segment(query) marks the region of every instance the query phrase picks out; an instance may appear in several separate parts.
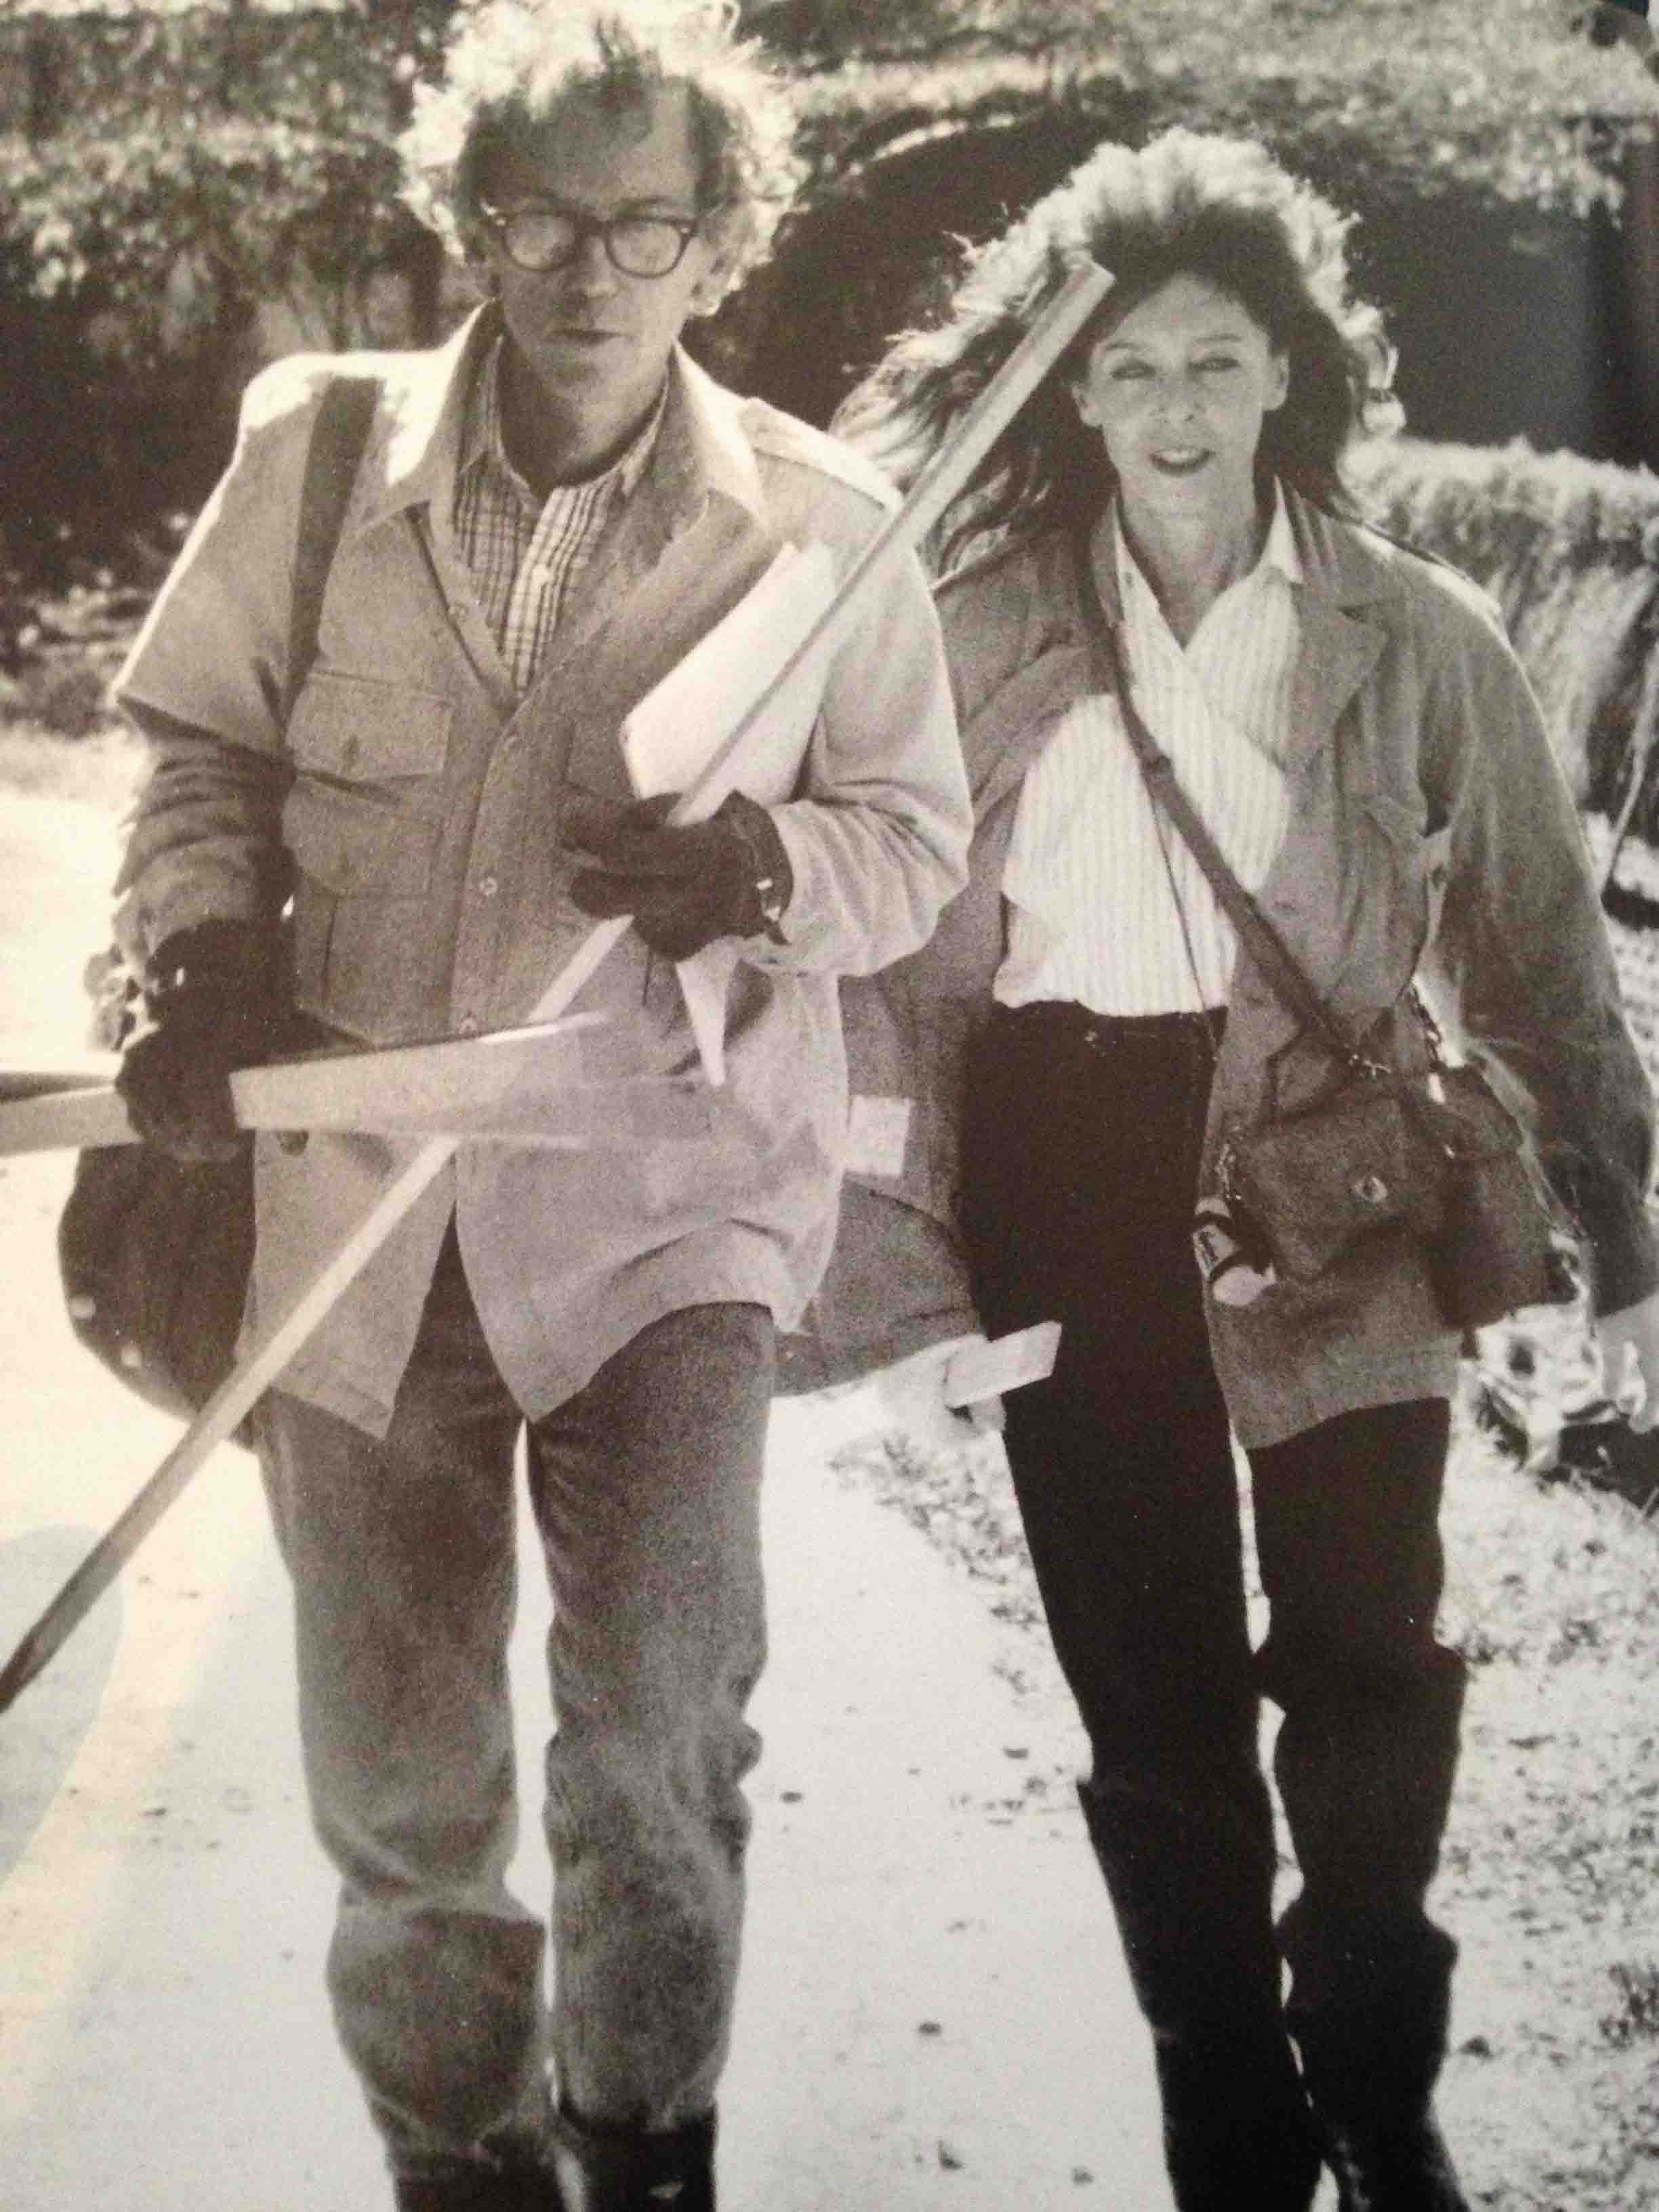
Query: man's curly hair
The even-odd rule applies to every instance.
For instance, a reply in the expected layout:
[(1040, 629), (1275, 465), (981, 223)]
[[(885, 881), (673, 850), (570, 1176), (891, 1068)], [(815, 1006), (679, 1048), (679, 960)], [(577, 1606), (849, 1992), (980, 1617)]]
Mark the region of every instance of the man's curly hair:
[(793, 151), (794, 114), (789, 94), (757, 43), (738, 36), (736, 0), (483, 0), (459, 16), (448, 44), (441, 83), (417, 90), (412, 120), (400, 139), (404, 199), (459, 260), (476, 261), (480, 250), (480, 183), (496, 149), (527, 125), (533, 128), (564, 98), (575, 94), (623, 113), (665, 84), (687, 87), (700, 165), (699, 211), (718, 218), (715, 233), (729, 258), (732, 284), (765, 257), (777, 222), (794, 196), (801, 170)]

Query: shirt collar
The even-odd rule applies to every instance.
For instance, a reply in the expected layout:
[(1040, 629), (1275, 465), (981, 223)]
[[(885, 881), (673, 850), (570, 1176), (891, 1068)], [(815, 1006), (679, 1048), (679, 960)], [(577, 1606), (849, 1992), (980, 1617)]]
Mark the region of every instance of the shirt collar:
[[(505, 335), (498, 331), (478, 366), (467, 405), (459, 453), (458, 475), (484, 464), (493, 468), (531, 511), (538, 513), (548, 502), (538, 498), (512, 461), (504, 445), (500, 392), (500, 374)], [(665, 378), (653, 409), (622, 454), (601, 475), (569, 485), (555, 485), (548, 499), (562, 495), (626, 499), (635, 489), (652, 455), (666, 410), (669, 380)]]
[[(1257, 563), (1237, 582), (1249, 584), (1272, 572), (1295, 586), (1304, 582), (1304, 574), (1281, 483), (1273, 480), (1273, 505), (1268, 529)], [(1121, 506), (1115, 501), (1112, 510), (1112, 538), (1115, 571), (1121, 603), (1126, 605), (1143, 593), (1156, 605), (1156, 596), (1134, 556), (1122, 526)]]
[[(355, 501), (350, 528), (367, 528), (402, 508), (451, 499), (459, 468), (477, 451), (469, 447), (471, 400), (486, 355), (501, 331), (499, 312), (492, 301), (477, 310), (445, 344), (431, 352), (402, 356), (362, 471), (361, 504)], [(639, 465), (667, 516), (696, 512), (711, 493), (724, 495), (754, 520), (764, 515), (765, 498), (757, 459), (745, 428), (743, 402), (718, 385), (677, 345), (671, 361), (654, 440), (645, 434)]]

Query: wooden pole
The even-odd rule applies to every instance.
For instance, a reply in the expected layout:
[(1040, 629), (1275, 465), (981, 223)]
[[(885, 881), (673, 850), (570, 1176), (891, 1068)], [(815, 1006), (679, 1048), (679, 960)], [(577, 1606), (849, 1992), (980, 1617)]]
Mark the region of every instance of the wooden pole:
[[(463, 1141), (525, 1140), (539, 1133), (548, 1140), (616, 1149), (646, 1133), (688, 1134), (711, 1126), (706, 1089), (691, 1076), (589, 1077), (582, 1040), (607, 1017), (586, 1012), (557, 1022), (407, 1045), (322, 1052), (234, 1071), (229, 1080), (237, 1126), (245, 1130), (365, 1132), (415, 1137), (448, 1135)], [(112, 1146), (141, 1141), (118, 1091), (105, 1081), (65, 1089), (76, 1077), (66, 1072), (0, 1066), (0, 1158), (46, 1149)]]
[[(22, 1639), (0, 1673), (0, 1713), (36, 1677), (212, 1451), (225, 1442), (454, 1155), (457, 1141), (445, 1137), (425, 1143), (379, 1195), (374, 1206), (295, 1304), (216, 1390), (155, 1474)], [(714, 753), (668, 818), (675, 823), (693, 818), (702, 794), (726, 769), (804, 661), (839, 644), (885, 572), (921, 543), (1108, 294), (1110, 274), (1089, 263), (1074, 273), (919, 477), (911, 490), (849, 570), (835, 599), (793, 655)], [(529, 1018), (540, 1023), (561, 1018), (630, 925), (625, 915), (597, 926), (552, 984)]]

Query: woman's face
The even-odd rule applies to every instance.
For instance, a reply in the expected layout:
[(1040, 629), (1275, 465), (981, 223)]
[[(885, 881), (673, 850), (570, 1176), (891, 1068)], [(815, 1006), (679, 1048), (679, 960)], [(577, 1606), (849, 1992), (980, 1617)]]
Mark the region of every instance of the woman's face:
[(1289, 386), (1289, 361), (1237, 299), (1206, 277), (1183, 274), (1171, 278), (1133, 307), (1097, 341), (1072, 389), (1082, 420), (1101, 434), (1128, 514), (1210, 520), (1220, 527), (1255, 515), (1255, 460), (1264, 417), (1282, 404)]

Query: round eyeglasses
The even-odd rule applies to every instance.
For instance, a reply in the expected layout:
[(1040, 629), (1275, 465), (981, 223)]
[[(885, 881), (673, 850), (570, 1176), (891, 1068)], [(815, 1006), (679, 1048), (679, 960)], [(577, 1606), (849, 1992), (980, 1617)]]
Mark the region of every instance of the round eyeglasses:
[(598, 236), (611, 264), (621, 272), (641, 279), (667, 276), (678, 264), (702, 226), (702, 218), (625, 215), (603, 220), (543, 202), (526, 202), (505, 209), (480, 202), (480, 215), (501, 240), (502, 249), (514, 265), (529, 273), (546, 273), (566, 267), (576, 259), (587, 236)]

